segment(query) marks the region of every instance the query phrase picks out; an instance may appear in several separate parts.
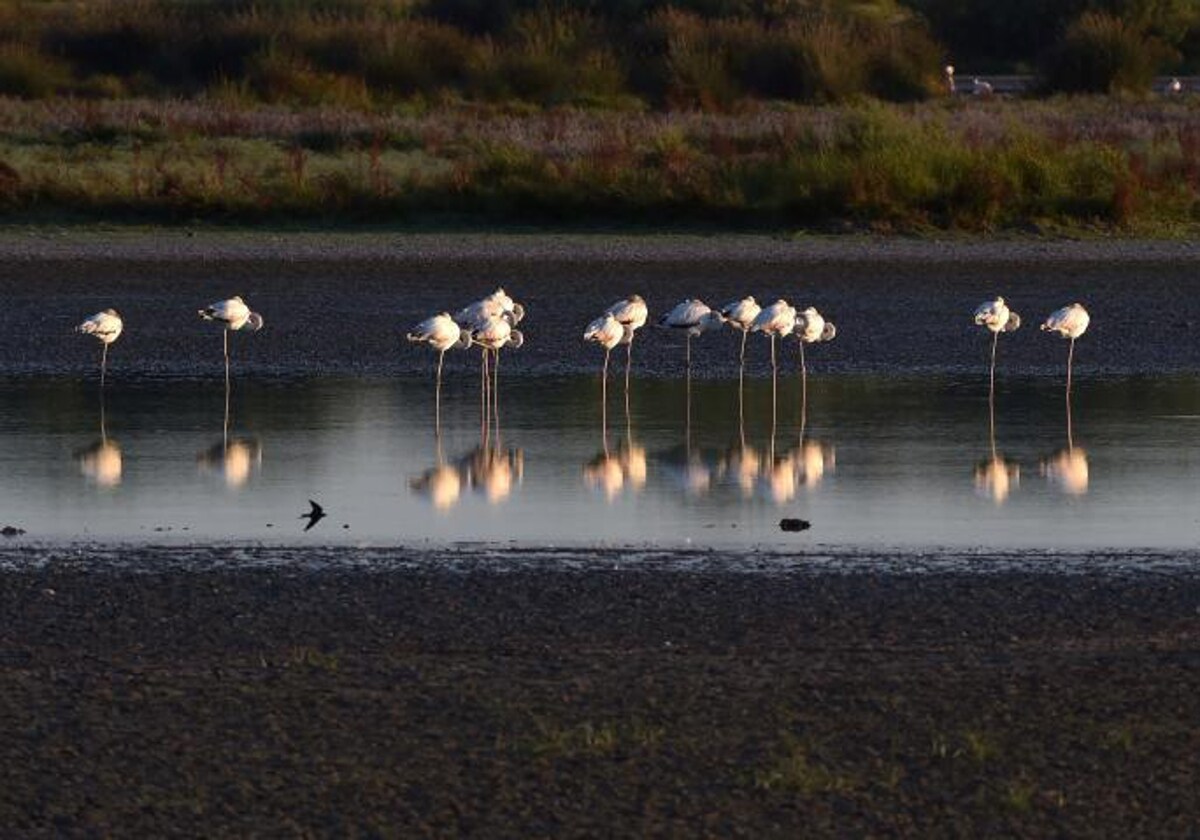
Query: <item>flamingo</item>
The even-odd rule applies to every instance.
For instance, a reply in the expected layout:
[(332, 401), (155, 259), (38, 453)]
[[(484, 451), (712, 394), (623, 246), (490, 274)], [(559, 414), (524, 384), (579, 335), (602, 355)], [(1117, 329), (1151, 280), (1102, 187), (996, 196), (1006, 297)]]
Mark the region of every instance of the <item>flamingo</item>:
[(692, 338), (718, 327), (722, 323), (721, 316), (700, 300), (688, 298), (660, 317), (658, 322), (659, 326), (684, 331), (686, 335), (686, 438), (690, 443), (691, 393), (691, 355), (690, 348)]
[(94, 335), (103, 345), (101, 371), (101, 388), (104, 384), (106, 372), (106, 361), (108, 346), (117, 340), (123, 331), (123, 321), (119, 314), (114, 309), (110, 308), (86, 318), (76, 329), (77, 332)]
[(623, 326), (611, 312), (606, 312), (604, 315), (590, 323), (583, 335), (584, 341), (596, 343), (604, 347), (605, 353), (602, 376), (602, 428), (606, 429), (607, 396), (606, 396), (608, 364), (612, 349), (622, 342), (625, 336), (632, 333), (631, 329)]
[[(470, 341), (483, 349), (483, 371), (485, 395), (485, 407), (490, 409), (490, 404), (486, 395), (488, 372), (488, 352), (491, 351), (495, 357), (494, 377), (492, 387), (497, 437), (499, 437), (499, 415), (498, 382), (499, 350), (505, 346), (522, 347), (524, 340), (522, 332), (514, 328), (508, 319), (501, 317), (493, 317), (479, 323), (468, 332)], [(485, 435), (487, 429), (485, 410)]]
[(784, 299), (778, 299), (775, 303), (763, 308), (752, 324), (751, 331), (762, 332), (768, 335), (771, 341), (771, 359), (773, 376), (772, 381), (772, 396), (773, 426), (774, 422), (776, 400), (777, 361), (776, 357), (775, 342), (777, 337), (785, 337), (795, 330), (797, 313)]
[(632, 345), (636, 331), (646, 324), (648, 317), (648, 308), (643, 298), (639, 295), (634, 294), (611, 305), (604, 313), (613, 316), (616, 320), (625, 330), (621, 340), (627, 347), (627, 361), (625, 373), (625, 386), (628, 393), (631, 364)]
[(690, 349), (691, 339), (717, 327), (722, 323), (721, 316), (700, 300), (690, 298), (681, 302), (668, 312), (661, 316), (658, 322), (659, 326), (685, 331), (687, 338), (686, 360), (689, 373), (691, 360)]
[(1009, 308), (1003, 297), (998, 297), (993, 301), (985, 302), (979, 305), (974, 314), (974, 321), (976, 325), (984, 326), (993, 333), (990, 370), (989, 402), (994, 401), (994, 383), (995, 361), (998, 336), (1002, 332), (1015, 332), (1021, 324), (1020, 316)]
[(973, 95), (983, 97), (990, 97), (993, 93), (993, 86), (988, 82), (975, 77), (973, 80)]
[(1080, 303), (1074, 303), (1057, 310), (1050, 315), (1041, 326), (1040, 330), (1058, 333), (1062, 337), (1068, 338), (1070, 342), (1068, 360), (1066, 395), (1069, 409), (1072, 375), (1073, 351), (1075, 340), (1085, 333), (1090, 323), (1090, 317), (1086, 309)]
[(229, 299), (216, 302), (197, 312), (205, 321), (216, 321), (223, 325), (226, 383), (229, 379), (229, 361), (228, 335), (231, 330), (250, 330), (256, 332), (263, 327), (263, 319), (259, 313), (252, 311), (239, 295)]
[(746, 337), (751, 330), (755, 320), (761, 312), (761, 308), (752, 295), (742, 299), (728, 302), (718, 311), (725, 323), (738, 330), (742, 333), (740, 349), (740, 357), (741, 371), (744, 372)]
[(1170, 95), (1176, 95), (1182, 93), (1183, 89), (1183, 83), (1177, 78), (1172, 77), (1167, 85), (1166, 92)]
[(946, 82), (948, 93), (951, 95), (955, 94), (956, 90), (954, 75), (955, 73), (955, 69), (953, 65), (946, 65), (944, 69), (944, 75)]
[(822, 316), (816, 308), (809, 306), (798, 315), (795, 331), (798, 341), (800, 355), (802, 378), (802, 425), (806, 414), (807, 392), (807, 372), (804, 345), (809, 344), (832, 341), (837, 333), (836, 326)]
[(495, 292), (472, 303), (455, 313), (453, 320), (461, 326), (474, 326), (494, 317), (502, 317), (509, 322), (511, 326), (516, 326), (525, 317), (525, 311), (523, 306), (512, 299), (502, 288), (498, 288)]
[(416, 326), (405, 336), (409, 342), (428, 344), (439, 353), (436, 377), (435, 402), (435, 431), (440, 435), (440, 393), (444, 355), (452, 347), (469, 348), (471, 343), (470, 333), (461, 329), (448, 313), (444, 312), (427, 319)]

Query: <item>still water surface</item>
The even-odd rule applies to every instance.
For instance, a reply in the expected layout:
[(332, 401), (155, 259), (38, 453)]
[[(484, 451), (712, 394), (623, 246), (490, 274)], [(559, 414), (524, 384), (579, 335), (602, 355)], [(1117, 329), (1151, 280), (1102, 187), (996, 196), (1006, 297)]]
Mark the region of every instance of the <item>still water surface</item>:
[[(94, 380), (14, 378), (0, 382), (0, 520), (26, 528), (25, 541), (256, 542), (291, 544), (406, 544), (496, 541), (535, 545), (791, 546), (1016, 548), (1188, 547), (1200, 540), (1199, 381), (1194, 377), (1100, 379), (1077, 382), (1069, 439), (1060, 379), (1000, 380), (992, 449), (985, 378), (843, 376), (811, 379), (803, 430), (798, 383), (782, 378), (773, 437), (770, 380), (747, 380), (743, 423), (739, 423), (737, 381), (693, 381), (690, 428), (683, 380), (634, 381), (626, 414), (619, 376), (610, 383), (607, 438), (602, 435), (599, 380), (595, 377), (527, 378), (502, 382), (499, 445), (493, 428), (482, 448), (478, 379), (459, 376), (444, 384), (441, 445), (433, 434), (433, 387), (427, 379), (234, 380), (227, 434), (221, 382), (111, 382), (102, 401)], [(300, 516), (313, 498), (329, 513), (307, 533)], [(800, 534), (780, 531), (781, 517), (807, 519), (813, 526)]]

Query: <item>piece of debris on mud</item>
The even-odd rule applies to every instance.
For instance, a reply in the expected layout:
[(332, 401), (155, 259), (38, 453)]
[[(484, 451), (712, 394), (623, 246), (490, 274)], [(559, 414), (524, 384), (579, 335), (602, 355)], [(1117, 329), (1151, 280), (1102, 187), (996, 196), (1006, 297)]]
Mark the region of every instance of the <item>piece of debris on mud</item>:
[(782, 531), (789, 532), (799, 532), (811, 528), (811, 523), (806, 520), (795, 518), (784, 518), (780, 520), (779, 526)]
[(0, 531), (0, 536), (9, 537), (13, 537), (25, 534), (26, 530), (10, 525), (8, 526), (4, 526)]

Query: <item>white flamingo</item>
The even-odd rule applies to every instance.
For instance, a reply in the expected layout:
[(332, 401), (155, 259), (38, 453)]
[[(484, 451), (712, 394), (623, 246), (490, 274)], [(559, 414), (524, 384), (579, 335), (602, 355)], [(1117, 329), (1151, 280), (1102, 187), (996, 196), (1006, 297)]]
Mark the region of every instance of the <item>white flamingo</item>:
[(469, 348), (471, 341), (470, 333), (461, 329), (448, 313), (441, 313), (423, 321), (406, 334), (407, 341), (415, 343), (426, 343), (439, 353), (436, 377), (435, 400), (435, 429), (440, 435), (440, 393), (445, 352), (454, 347)]
[(585, 342), (597, 343), (605, 349), (605, 354), (602, 372), (602, 427), (605, 431), (606, 437), (607, 385), (607, 374), (611, 350), (620, 344), (629, 331), (628, 328), (624, 327), (611, 312), (606, 312), (604, 315), (590, 323), (584, 332), (583, 337)]
[(839, 330), (817, 310), (816, 306), (810, 306), (796, 316), (796, 335), (800, 349), (800, 425), (804, 423), (804, 416), (809, 403), (809, 364), (804, 358), (804, 345), (833, 341)]
[(658, 322), (660, 326), (685, 332), (687, 338), (686, 361), (689, 374), (691, 361), (690, 347), (691, 339), (720, 326), (722, 322), (721, 316), (700, 300), (690, 298), (681, 302), (661, 317)]
[(955, 69), (953, 65), (946, 65), (944, 69), (944, 75), (946, 82), (948, 93), (951, 95), (955, 94), (956, 88), (954, 75), (955, 73)]
[(797, 311), (783, 299), (778, 299), (775, 303), (763, 308), (752, 324), (751, 331), (767, 333), (771, 341), (772, 385), (772, 439), (774, 436), (777, 401), (777, 371), (776, 338), (782, 338), (792, 334), (796, 325)]
[[(483, 349), (483, 370), (485, 414), (484, 427), (485, 437), (487, 433), (487, 413), (494, 407), (495, 427), (499, 439), (499, 398), (498, 381), (499, 351), (504, 347), (520, 348), (524, 342), (523, 333), (513, 327), (509, 320), (503, 317), (493, 317), (482, 322), (469, 331), (470, 341)], [(493, 372), (489, 374), (488, 354), (490, 350), (495, 359)], [(491, 380), (492, 400), (487, 397), (487, 382)]]
[(993, 86), (988, 82), (975, 77), (973, 80), (973, 95), (983, 97), (990, 97), (993, 93)]
[(231, 330), (248, 330), (256, 332), (263, 327), (263, 319), (259, 313), (252, 311), (239, 295), (229, 299), (216, 302), (197, 312), (205, 321), (215, 321), (223, 326), (226, 381), (229, 381), (229, 360), (228, 335)]
[(684, 331), (686, 335), (686, 402), (685, 439), (690, 446), (691, 395), (691, 355), (690, 348), (692, 338), (719, 327), (722, 322), (721, 316), (700, 300), (690, 298), (681, 302), (659, 318), (658, 326)]
[(1057, 310), (1050, 315), (1041, 326), (1042, 331), (1054, 332), (1070, 340), (1068, 359), (1066, 394), (1069, 406), (1072, 378), (1073, 352), (1075, 340), (1085, 333), (1090, 323), (1090, 316), (1086, 309), (1079, 303), (1074, 303)]
[(123, 331), (123, 320), (115, 309), (110, 308), (86, 318), (76, 329), (77, 332), (93, 335), (102, 343), (101, 386), (104, 385), (106, 373), (106, 361), (108, 346), (117, 340)]
[(1021, 324), (1020, 316), (1009, 308), (1003, 297), (998, 297), (994, 300), (982, 303), (976, 309), (974, 315), (974, 321), (976, 325), (984, 326), (993, 333), (991, 353), (989, 399), (994, 400), (994, 384), (995, 362), (998, 336), (1002, 332), (1015, 332)]
[(625, 387), (628, 392), (630, 375), (632, 346), (636, 331), (644, 326), (648, 319), (648, 308), (643, 298), (639, 295), (633, 293), (630, 297), (612, 304), (604, 313), (612, 315), (624, 329), (621, 341), (627, 345), (627, 360), (625, 374)]
[(512, 326), (516, 326), (525, 316), (524, 307), (512, 299), (501, 287), (494, 292), (472, 303), (455, 313), (454, 319), (460, 326), (473, 328), (492, 318), (504, 318)]
[(739, 360), (739, 389), (738, 396), (739, 418), (739, 433), (742, 445), (745, 446), (744, 423), (744, 373), (746, 340), (755, 320), (761, 312), (761, 308), (752, 295), (738, 300), (731, 301), (718, 310), (724, 322), (741, 332), (741, 338)]
[(718, 310), (724, 322), (742, 333), (740, 348), (740, 362), (742, 371), (744, 372), (746, 337), (751, 330), (755, 320), (761, 312), (761, 308), (752, 295), (739, 300), (731, 301)]

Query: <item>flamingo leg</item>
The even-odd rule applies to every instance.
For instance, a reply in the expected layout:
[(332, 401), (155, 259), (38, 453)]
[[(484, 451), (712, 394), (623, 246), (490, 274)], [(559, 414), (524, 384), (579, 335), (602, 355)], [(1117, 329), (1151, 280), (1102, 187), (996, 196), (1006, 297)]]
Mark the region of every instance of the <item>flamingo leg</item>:
[(486, 448), (487, 434), (490, 425), (490, 399), (488, 385), (488, 351), (484, 347), (481, 358), (481, 441)]
[(772, 384), (772, 428), (774, 433), (777, 399), (777, 365), (775, 341), (775, 336), (773, 333), (770, 338), (771, 344)]
[(630, 373), (632, 361), (632, 351), (633, 335), (631, 334), (629, 342), (627, 345), (627, 360), (625, 372), (625, 383), (626, 399), (628, 399), (628, 392), (630, 384)]
[(223, 424), (223, 448), (227, 450), (228, 446), (230, 415), (230, 383), (227, 377), (225, 387), (224, 417)]
[(606, 347), (605, 357), (602, 370), (602, 434), (606, 442), (607, 418), (607, 376), (609, 361), (611, 350)]
[(803, 438), (804, 430), (806, 424), (807, 404), (807, 372), (804, 342), (801, 338), (799, 342), (800, 358), (802, 377), (801, 406), (801, 439)]
[(230, 363), (228, 343), (228, 338), (229, 330), (225, 329), (223, 332), (225, 371), (226, 382), (228, 387), (230, 375)]
[(1066, 394), (1067, 431), (1068, 435), (1068, 451), (1073, 450), (1073, 435), (1071, 409), (1071, 395), (1073, 351), (1075, 339), (1071, 337), (1069, 346)]
[(106, 361), (108, 345), (107, 343), (103, 344), (102, 357), (102, 363), (100, 384), (102, 389), (104, 387), (106, 374)]
[(496, 446), (500, 446), (500, 426), (499, 403), (499, 394), (498, 375), (500, 354), (499, 349), (493, 350), (495, 358), (492, 374), (492, 381), (493, 401), (494, 407), (493, 414), (495, 426), (496, 438)]
[(440, 394), (442, 379), (442, 370), (445, 354), (445, 350), (440, 351), (436, 376), (435, 397), (435, 435), (440, 438)]

